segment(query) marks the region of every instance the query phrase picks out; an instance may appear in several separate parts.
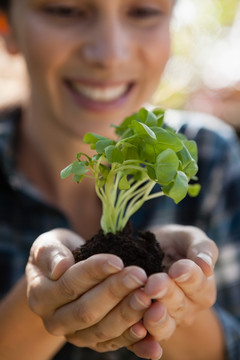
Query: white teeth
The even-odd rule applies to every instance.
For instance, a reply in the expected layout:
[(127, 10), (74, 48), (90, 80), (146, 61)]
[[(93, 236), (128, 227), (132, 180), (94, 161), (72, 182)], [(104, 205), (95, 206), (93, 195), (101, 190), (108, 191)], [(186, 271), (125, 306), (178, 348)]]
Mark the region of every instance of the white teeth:
[(120, 97), (127, 91), (128, 87), (128, 85), (123, 85), (104, 87), (89, 86), (75, 83), (73, 86), (75, 91), (76, 91), (81, 95), (85, 96), (85, 97), (90, 99), (96, 101), (106, 102), (115, 100)]

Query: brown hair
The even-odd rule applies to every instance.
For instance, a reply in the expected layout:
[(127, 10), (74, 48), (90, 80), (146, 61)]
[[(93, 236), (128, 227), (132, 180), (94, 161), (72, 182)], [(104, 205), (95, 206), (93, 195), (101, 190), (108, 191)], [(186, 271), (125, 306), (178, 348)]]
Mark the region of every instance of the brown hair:
[(9, 9), (10, 5), (10, 0), (0, 0), (0, 10), (8, 11), (7, 10)]

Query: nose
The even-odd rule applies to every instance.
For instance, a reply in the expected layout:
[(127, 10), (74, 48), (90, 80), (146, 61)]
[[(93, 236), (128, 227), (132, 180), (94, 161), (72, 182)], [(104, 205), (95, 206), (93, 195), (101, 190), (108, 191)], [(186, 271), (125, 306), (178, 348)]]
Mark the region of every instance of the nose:
[(125, 28), (119, 22), (115, 21), (104, 21), (99, 21), (99, 23), (94, 25), (94, 28), (90, 31), (88, 35), (87, 40), (84, 45), (82, 50), (83, 56), (85, 61), (101, 68), (114, 68), (120, 65), (128, 60), (130, 52), (130, 39)]

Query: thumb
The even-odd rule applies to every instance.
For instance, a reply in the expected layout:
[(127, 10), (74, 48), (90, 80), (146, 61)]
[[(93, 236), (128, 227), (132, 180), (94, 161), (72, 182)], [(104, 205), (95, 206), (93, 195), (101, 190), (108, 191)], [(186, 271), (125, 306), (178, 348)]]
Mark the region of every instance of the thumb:
[(216, 245), (212, 240), (208, 239), (207, 240), (197, 244), (194, 246), (189, 248), (188, 254), (188, 258), (194, 261), (202, 270), (204, 274), (208, 277), (212, 275), (213, 273), (214, 267), (217, 260), (218, 254), (218, 249)]
[(63, 254), (63, 252), (57, 252), (52, 259), (51, 265), (51, 269), (50, 274), (49, 276), (51, 280), (57, 280), (63, 275), (65, 271), (69, 268), (75, 263), (72, 253), (70, 254)]
[(59, 279), (68, 268), (72, 266), (75, 262), (72, 251), (84, 243), (83, 239), (71, 231), (63, 229), (54, 229), (39, 236), (35, 241), (32, 246), (30, 254), (30, 262), (32, 262), (34, 266), (38, 268), (38, 270), (50, 279), (55, 280)]

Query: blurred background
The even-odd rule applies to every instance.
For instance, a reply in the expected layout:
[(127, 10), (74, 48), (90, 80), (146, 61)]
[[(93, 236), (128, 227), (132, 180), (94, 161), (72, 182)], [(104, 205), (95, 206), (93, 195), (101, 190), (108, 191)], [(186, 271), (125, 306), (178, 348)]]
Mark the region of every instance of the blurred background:
[[(209, 112), (221, 117), (238, 127), (235, 110), (240, 99), (240, 0), (178, 0), (172, 24), (173, 41), (172, 46), (172, 54), (158, 90), (153, 99), (153, 103), (165, 107), (200, 110)], [(27, 87), (26, 85), (24, 64), (20, 56), (12, 58), (7, 55), (0, 39), (0, 106), (20, 100), (25, 96)], [(232, 109), (234, 103), (234, 114)]]

